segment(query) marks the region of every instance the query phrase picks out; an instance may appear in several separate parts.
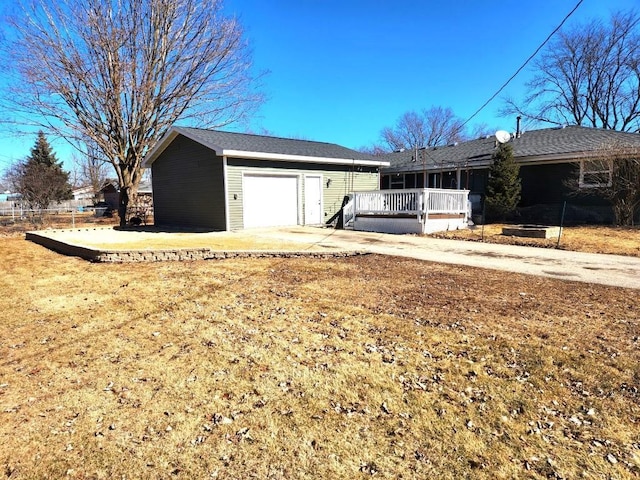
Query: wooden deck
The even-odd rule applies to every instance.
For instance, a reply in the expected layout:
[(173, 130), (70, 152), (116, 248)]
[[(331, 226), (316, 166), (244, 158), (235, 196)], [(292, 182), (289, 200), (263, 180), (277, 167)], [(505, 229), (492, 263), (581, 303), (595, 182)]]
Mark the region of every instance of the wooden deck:
[(430, 189), (408, 189), (406, 190), (386, 190), (354, 193), (353, 198), (343, 209), (344, 225), (355, 230), (379, 232), (384, 233), (429, 233), (466, 228), (469, 222), (470, 210), (468, 198), (469, 191), (465, 190)]

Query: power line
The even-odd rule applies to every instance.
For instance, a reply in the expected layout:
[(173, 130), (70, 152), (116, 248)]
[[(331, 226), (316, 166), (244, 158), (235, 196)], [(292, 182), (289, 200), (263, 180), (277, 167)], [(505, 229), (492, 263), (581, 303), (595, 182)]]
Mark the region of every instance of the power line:
[(483, 105), (466, 120), (462, 123), (462, 128), (487, 106), (492, 101), (499, 95), (502, 91), (526, 66), (539, 52), (548, 42), (562, 27), (565, 23), (573, 14), (585, 0), (579, 0), (575, 7), (568, 13), (562, 21), (548, 36), (517, 70)]

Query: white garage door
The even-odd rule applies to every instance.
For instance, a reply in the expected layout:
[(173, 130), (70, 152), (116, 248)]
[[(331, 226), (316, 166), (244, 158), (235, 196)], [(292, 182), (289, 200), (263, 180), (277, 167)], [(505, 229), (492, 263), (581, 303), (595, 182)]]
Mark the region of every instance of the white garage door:
[(243, 180), (243, 204), (244, 228), (298, 225), (298, 177), (292, 176), (244, 175)]

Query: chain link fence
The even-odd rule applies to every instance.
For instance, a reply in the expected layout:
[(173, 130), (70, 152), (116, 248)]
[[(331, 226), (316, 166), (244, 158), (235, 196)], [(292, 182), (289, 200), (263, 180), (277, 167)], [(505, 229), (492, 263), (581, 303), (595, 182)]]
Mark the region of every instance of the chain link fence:
[[(89, 205), (81, 201), (69, 201), (57, 204), (47, 209), (29, 209), (19, 202), (0, 202), (0, 225), (4, 230), (17, 232), (50, 228), (56, 229), (75, 228), (91, 226), (118, 226), (120, 222), (117, 211), (107, 205), (98, 204), (97, 206)], [(135, 205), (128, 208), (126, 222), (135, 225), (149, 225), (153, 223), (153, 207)]]

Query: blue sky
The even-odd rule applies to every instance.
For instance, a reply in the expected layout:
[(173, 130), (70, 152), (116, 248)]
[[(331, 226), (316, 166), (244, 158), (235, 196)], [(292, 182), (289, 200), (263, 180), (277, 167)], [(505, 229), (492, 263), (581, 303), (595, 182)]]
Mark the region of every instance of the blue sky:
[[(367, 0), (225, 0), (225, 10), (240, 17), (253, 52), (256, 69), (270, 71), (263, 79), (263, 89), (268, 99), (248, 128), (254, 132), (337, 143), (352, 148), (370, 145), (378, 140), (381, 129), (392, 125), (403, 112), (437, 106), (450, 107), (458, 117), (467, 119), (510, 77), (573, 8), (579, 0), (539, 0), (527, 2), (520, 0)], [(491, 129), (515, 130), (515, 118), (500, 118), (501, 97), (509, 95), (517, 99), (523, 96), (525, 83), (532, 71), (526, 68), (503, 93), (470, 122), (470, 126), (485, 124)], [(597, 17), (607, 18), (612, 11), (637, 7), (637, 0), (584, 0), (567, 25)], [(0, 170), (16, 159), (27, 156), (35, 138), (12, 138), (0, 125)], [(71, 150), (59, 141), (53, 141), (58, 157), (70, 166)], [(247, 127), (239, 126), (233, 129), (243, 131)]]

